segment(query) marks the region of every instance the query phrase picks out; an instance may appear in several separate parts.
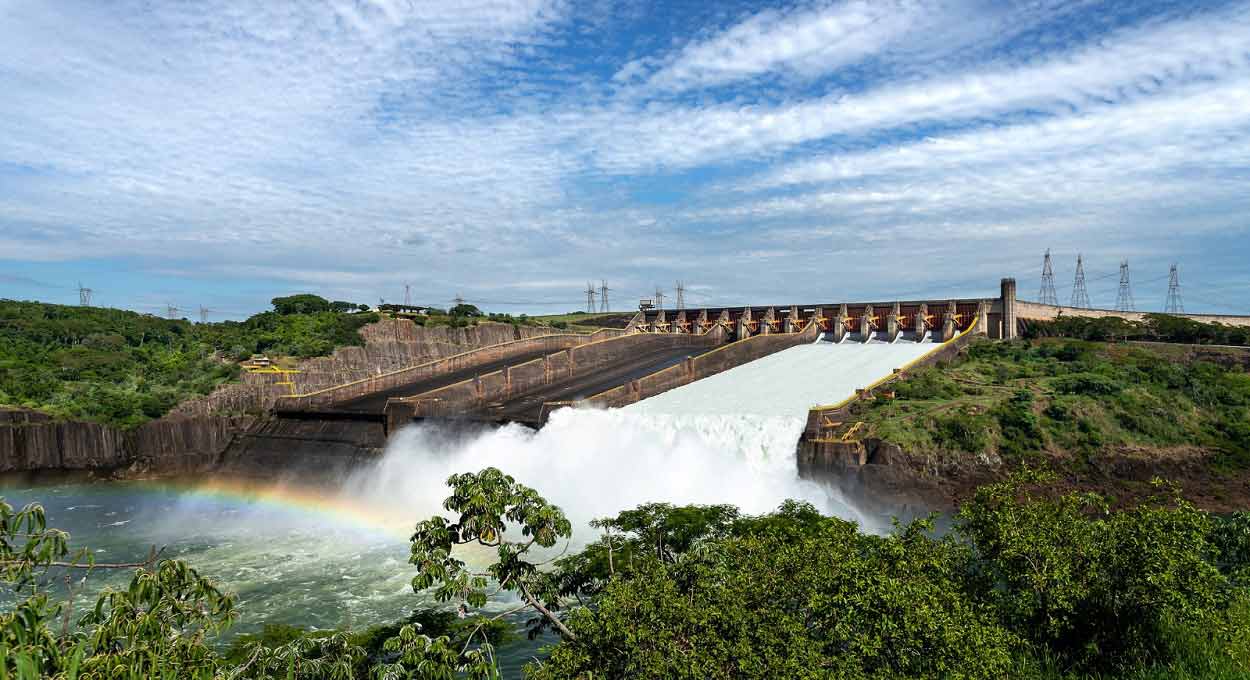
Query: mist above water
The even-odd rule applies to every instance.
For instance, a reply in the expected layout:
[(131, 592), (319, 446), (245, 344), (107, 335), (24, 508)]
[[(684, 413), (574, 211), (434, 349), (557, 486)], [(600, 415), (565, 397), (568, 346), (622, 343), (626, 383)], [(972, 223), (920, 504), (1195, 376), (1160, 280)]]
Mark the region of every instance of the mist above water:
[[(389, 513), (416, 519), (442, 513), (441, 502), (449, 493), (445, 481), (452, 474), (497, 467), (564, 509), (579, 534), (584, 534), (589, 521), (649, 502), (684, 504), (733, 504), (748, 513), (770, 512), (787, 499), (806, 500), (825, 513), (864, 523), (866, 519), (843, 499), (838, 491), (798, 477), (794, 450), (805, 421), (799, 418), (744, 415), (652, 415), (616, 409), (562, 409), (538, 432), (518, 425), (464, 431), (424, 422), (410, 426), (393, 435), (382, 460), (352, 477), (343, 490)], [(590, 535), (578, 535), (577, 543), (592, 539)]]

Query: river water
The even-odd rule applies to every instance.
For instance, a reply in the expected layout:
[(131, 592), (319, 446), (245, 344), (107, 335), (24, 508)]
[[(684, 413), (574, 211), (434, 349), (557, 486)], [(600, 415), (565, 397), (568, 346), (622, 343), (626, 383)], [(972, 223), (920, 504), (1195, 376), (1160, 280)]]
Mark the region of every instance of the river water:
[[(832, 489), (798, 477), (793, 455), (808, 403), (795, 401), (779, 411), (766, 391), (784, 392), (799, 374), (768, 384), (745, 374), (740, 382), (727, 378), (672, 391), (668, 403), (648, 401), (627, 409), (566, 409), (557, 412), (540, 432), (516, 426), (467, 429), (414, 424), (393, 436), (383, 458), (329, 488), (310, 488), (295, 482), (247, 488), (216, 478), (173, 483), (108, 482), (10, 486), (0, 492), (12, 506), (42, 502), (53, 526), (69, 531), (72, 546), (91, 548), (98, 562), (140, 561), (153, 546), (186, 561), (239, 596), (241, 618), (230, 634), (258, 631), (265, 623), (284, 623), (315, 628), (362, 627), (403, 619), (412, 609), (433, 604), (429, 597), (412, 592), (413, 568), (407, 563), (408, 537), (415, 522), (441, 512), (447, 476), (494, 465), (562, 507), (576, 528), (570, 551), (598, 537), (588, 522), (646, 502), (730, 503), (751, 514), (772, 511), (785, 499), (807, 500), (826, 513), (859, 522), (868, 531), (885, 531), (889, 517), (864, 515)], [(819, 374), (836, 375), (835, 363), (825, 360), (825, 369), (801, 375), (825, 383), (818, 389), (806, 388), (805, 399), (833, 401), (852, 388)], [(539, 650), (521, 634), (518, 641), (499, 649), (502, 665), (508, 677), (519, 677), (519, 667)], [(871, 370), (863, 368), (862, 349), (842, 350), (857, 360), (854, 383), (887, 374), (902, 357), (899, 350), (882, 352)], [(84, 608), (102, 586), (123, 584), (127, 574), (99, 572), (91, 576), (78, 600)], [(799, 347), (774, 362), (773, 368), (799, 368), (816, 349)], [(466, 549), (463, 560), (484, 567), (493, 553)], [(487, 613), (512, 608), (514, 598), (489, 602)], [(735, 398), (723, 391), (735, 383), (752, 387)], [(525, 613), (512, 620), (521, 631)]]

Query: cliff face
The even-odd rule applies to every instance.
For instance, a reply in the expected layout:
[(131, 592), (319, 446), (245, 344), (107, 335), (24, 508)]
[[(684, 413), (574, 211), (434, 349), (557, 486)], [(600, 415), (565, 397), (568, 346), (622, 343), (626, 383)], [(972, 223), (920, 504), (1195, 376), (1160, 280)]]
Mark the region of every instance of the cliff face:
[[(306, 393), (366, 378), (478, 348), (515, 340), (559, 333), (556, 329), (486, 322), (467, 328), (422, 327), (404, 319), (384, 319), (362, 328), (360, 332), (365, 341), (363, 346), (338, 348), (332, 355), (301, 361), (293, 378), (297, 392)], [(171, 415), (180, 416), (205, 416), (222, 413), (250, 413), (271, 409), (279, 396), (290, 393), (290, 386), (274, 385), (283, 378), (272, 374), (244, 374), (242, 384), (224, 385), (209, 395), (180, 404)]]
[(248, 427), (252, 419), (232, 417), (166, 418), (126, 431), (95, 423), (53, 421), (43, 414), (18, 410), (2, 410), (0, 414), (0, 473), (28, 472), (46, 470), (87, 470), (108, 471), (131, 468), (136, 472), (188, 473), (209, 469), (215, 466), (237, 432)]

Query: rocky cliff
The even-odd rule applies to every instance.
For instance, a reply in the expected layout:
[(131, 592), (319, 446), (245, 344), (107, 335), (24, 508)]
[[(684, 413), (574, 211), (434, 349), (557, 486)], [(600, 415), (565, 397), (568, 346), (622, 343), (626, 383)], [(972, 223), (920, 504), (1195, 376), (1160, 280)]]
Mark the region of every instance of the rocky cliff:
[(0, 473), (90, 470), (108, 472), (128, 469), (133, 473), (156, 471), (172, 474), (196, 472), (214, 467), (237, 433), (250, 427), (253, 419), (244, 417), (174, 417), (157, 420), (128, 431), (96, 423), (53, 421), (44, 414), (22, 410), (0, 410)]

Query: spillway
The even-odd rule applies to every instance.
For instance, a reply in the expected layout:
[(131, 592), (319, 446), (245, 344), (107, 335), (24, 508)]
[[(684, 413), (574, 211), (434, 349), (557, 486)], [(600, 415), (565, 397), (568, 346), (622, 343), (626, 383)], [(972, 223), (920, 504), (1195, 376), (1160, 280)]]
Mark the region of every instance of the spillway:
[(644, 400), (624, 408), (643, 414), (692, 415), (749, 415), (805, 419), (809, 409), (814, 406), (836, 403), (854, 395), (856, 389), (863, 388), (939, 347), (927, 336), (919, 340), (899, 340), (892, 343), (874, 339), (868, 342), (848, 340), (838, 343), (823, 341), (790, 348)]

